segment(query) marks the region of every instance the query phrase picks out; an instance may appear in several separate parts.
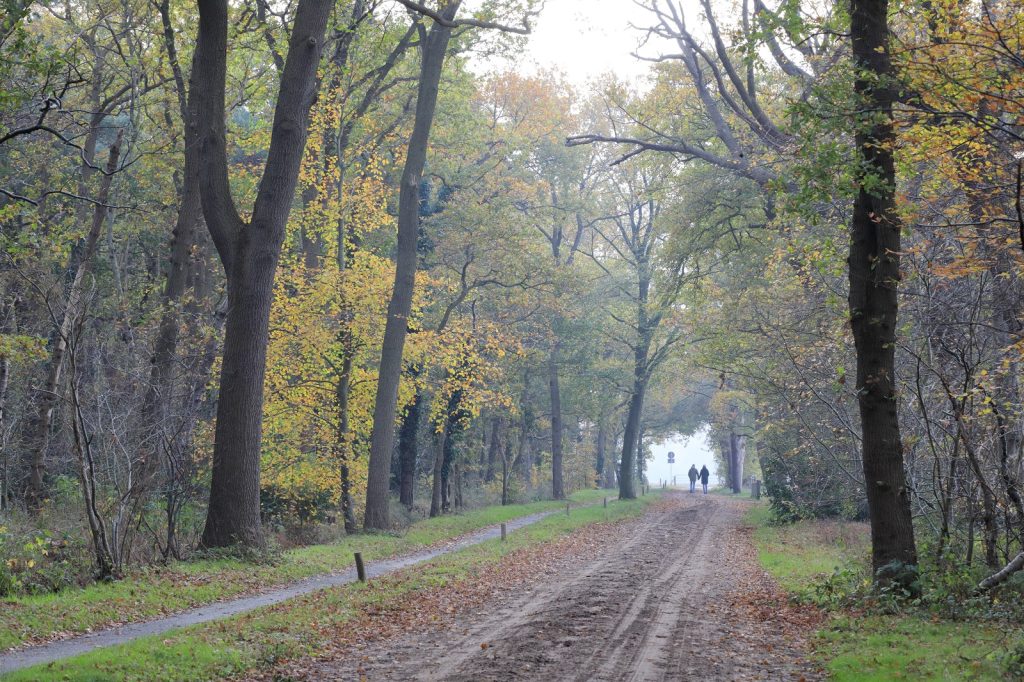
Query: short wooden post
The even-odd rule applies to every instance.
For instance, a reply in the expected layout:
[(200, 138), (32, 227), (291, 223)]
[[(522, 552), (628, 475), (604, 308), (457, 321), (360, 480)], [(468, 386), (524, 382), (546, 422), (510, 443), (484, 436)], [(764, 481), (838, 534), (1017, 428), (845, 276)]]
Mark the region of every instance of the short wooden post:
[(566, 505), (566, 513), (568, 517), (570, 514), (570, 503), (567, 502)]
[(603, 499), (603, 504), (604, 508), (607, 508), (608, 504), (608, 499), (609, 498), (605, 497)]
[(752, 489), (752, 496), (754, 500), (759, 500), (761, 495), (761, 482), (759, 479), (755, 479), (752, 483), (751, 487)]
[(504, 543), (507, 537), (507, 530), (506, 523), (501, 523), (500, 526), (501, 535), (501, 539)]
[(355, 559), (356, 569), (358, 580), (361, 582), (366, 582), (367, 579), (366, 572), (363, 560), (361, 553), (357, 552), (354, 555)]

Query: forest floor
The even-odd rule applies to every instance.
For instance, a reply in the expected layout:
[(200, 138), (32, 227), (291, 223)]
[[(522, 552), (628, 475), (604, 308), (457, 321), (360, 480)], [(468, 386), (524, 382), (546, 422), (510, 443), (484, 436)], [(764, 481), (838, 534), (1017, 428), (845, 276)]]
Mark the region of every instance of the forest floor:
[(809, 640), (822, 618), (814, 609), (792, 607), (776, 583), (760, 568), (751, 538), (752, 527), (743, 520), (750, 503), (720, 497), (674, 493), (638, 519), (587, 527), (572, 536), (514, 558), (521, 570), (506, 570), (445, 586), (432, 599), (449, 605), (445, 617), (417, 617), (417, 612), (436, 611), (418, 602), (409, 603), (404, 618), (393, 612), (389, 616), (407, 626), (374, 634), (372, 626), (356, 641), (338, 642), (332, 655), (289, 662), (249, 678), (321, 680), (659, 680), (710, 679), (733, 680), (819, 680), (822, 672), (808, 660)]

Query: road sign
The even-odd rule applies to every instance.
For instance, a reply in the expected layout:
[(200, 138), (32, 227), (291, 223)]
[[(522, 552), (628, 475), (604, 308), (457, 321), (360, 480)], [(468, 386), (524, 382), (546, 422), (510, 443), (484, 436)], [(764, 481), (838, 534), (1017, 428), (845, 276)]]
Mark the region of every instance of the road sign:
[(669, 464), (673, 464), (675, 460), (675, 453), (670, 451), (667, 455), (668, 461)]

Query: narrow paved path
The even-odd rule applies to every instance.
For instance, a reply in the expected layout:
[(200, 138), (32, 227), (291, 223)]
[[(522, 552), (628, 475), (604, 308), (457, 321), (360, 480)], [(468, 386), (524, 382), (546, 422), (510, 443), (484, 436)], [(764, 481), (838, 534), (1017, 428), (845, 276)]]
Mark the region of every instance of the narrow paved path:
[[(344, 571), (316, 576), (254, 595), (199, 607), (160, 619), (130, 624), (46, 644), (23, 648), (0, 654), (0, 675), (34, 665), (49, 663), (85, 653), (95, 649), (128, 642), (141, 637), (163, 633), (173, 629), (199, 624), (228, 617), (275, 604), (312, 592), (353, 582), (357, 579), (354, 566)], [(372, 562), (367, 565), (367, 575), (372, 578), (428, 561), (442, 555), (457, 551), (499, 536), (501, 526), (493, 526), (464, 536), (456, 541), (431, 549), (391, 559)], [(554, 513), (549, 511), (512, 519), (505, 524), (510, 531), (532, 524)]]
[(816, 680), (820, 673), (805, 660), (807, 627), (758, 565), (748, 530), (741, 524), (745, 504), (728, 499), (680, 494), (675, 503), (650, 512), (597, 555), (581, 557), (515, 595), (496, 596), (492, 602), (445, 628), (415, 632), (361, 649), (346, 660), (326, 661), (313, 668), (306, 679), (459, 681), (554, 680), (594, 681), (729, 680)]

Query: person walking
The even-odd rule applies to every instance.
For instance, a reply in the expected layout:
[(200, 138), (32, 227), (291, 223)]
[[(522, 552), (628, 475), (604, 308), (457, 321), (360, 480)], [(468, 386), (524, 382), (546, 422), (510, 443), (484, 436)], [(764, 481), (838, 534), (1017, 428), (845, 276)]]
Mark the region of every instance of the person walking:
[(688, 476), (690, 484), (690, 493), (694, 493), (696, 481), (698, 477), (698, 471), (694, 464), (692, 464), (688, 472)]
[(707, 465), (702, 465), (699, 475), (701, 482), (704, 494), (706, 495), (708, 491), (709, 471), (706, 466)]

